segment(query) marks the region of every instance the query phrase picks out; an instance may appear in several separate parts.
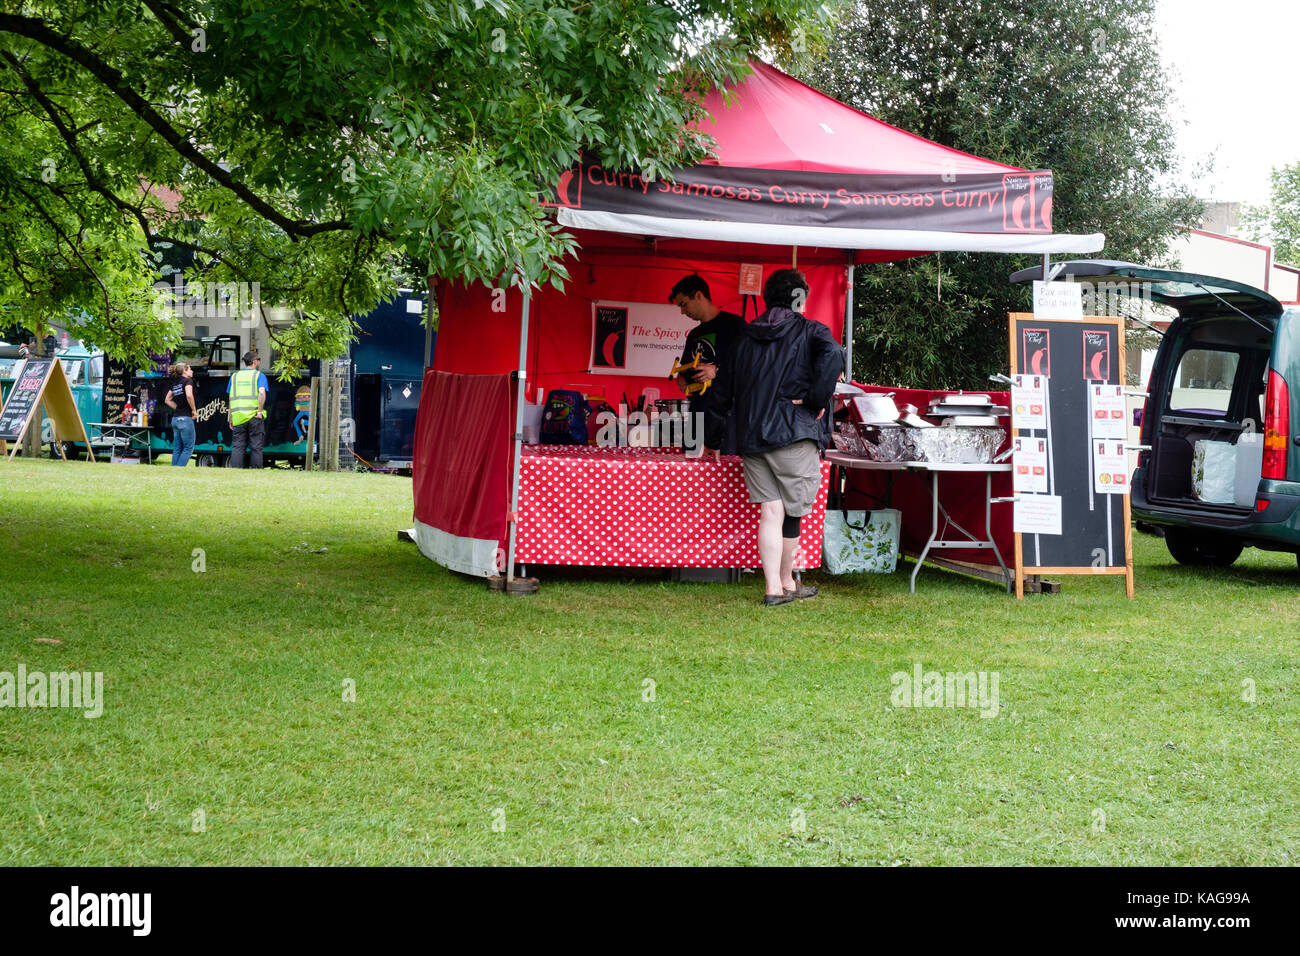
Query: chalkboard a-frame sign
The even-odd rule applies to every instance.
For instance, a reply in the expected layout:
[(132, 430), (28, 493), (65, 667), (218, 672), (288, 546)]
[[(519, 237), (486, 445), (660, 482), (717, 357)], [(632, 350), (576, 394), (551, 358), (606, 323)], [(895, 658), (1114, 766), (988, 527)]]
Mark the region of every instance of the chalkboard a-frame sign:
[(0, 458), (7, 453), (7, 442), (14, 441), (15, 447), (7, 456), (11, 458), (17, 454), (25, 434), (32, 425), (36, 411), (44, 404), (47, 413), (53, 422), (58, 451), (63, 454), (62, 441), (80, 441), (86, 444), (88, 460), (95, 460), (69, 384), (61, 362), (53, 358), (29, 358), (25, 363), (19, 377), (15, 382), (0, 414)]
[[(1118, 386), (1122, 396), (1125, 364), (1124, 319), (1112, 317), (1092, 317), (1079, 320), (1044, 320), (1023, 312), (1009, 315), (1011, 374), (1041, 377), (1045, 398), (1042, 422), (1046, 428), (1014, 427), (1013, 438), (1045, 439), (1047, 494), (1033, 495), (1017, 490), (1017, 508), (1059, 497), (1059, 533), (1015, 533), (1016, 597), (1023, 597), (1025, 575), (1104, 574), (1124, 576), (1127, 597), (1134, 597), (1130, 504), (1127, 488), (1127, 453), (1122, 436), (1109, 438), (1099, 447), (1094, 419), (1099, 405), (1089, 395), (1100, 385)], [(1110, 475), (1098, 472), (1105, 452), (1124, 456), (1123, 475), (1109, 485)], [(1116, 489), (1122, 480), (1125, 493), (1100, 493), (1099, 488)], [(1013, 425), (1018, 421), (1013, 407)], [(1123, 427), (1111, 434), (1123, 434)]]

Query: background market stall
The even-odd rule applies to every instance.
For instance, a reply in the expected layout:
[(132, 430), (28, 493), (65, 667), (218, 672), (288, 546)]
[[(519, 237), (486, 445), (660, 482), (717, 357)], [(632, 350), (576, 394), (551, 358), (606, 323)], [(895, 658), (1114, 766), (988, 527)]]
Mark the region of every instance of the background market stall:
[[(709, 281), (716, 306), (752, 316), (759, 303), (746, 301), (740, 291), (741, 265), (755, 266), (759, 282), (774, 269), (797, 264), (811, 285), (806, 314), (844, 341), (851, 368), (852, 279), (854, 266), (939, 251), (984, 251), (1046, 254), (1102, 248), (1103, 236), (1051, 233), (1052, 173), (1022, 170), (941, 146), (873, 119), (760, 62), (724, 103), (720, 90), (710, 94), (704, 131), (716, 138), (715, 161), (676, 171), (672, 181), (653, 182), (588, 161), (564, 173), (551, 198), (560, 224), (571, 229), (581, 245), (564, 289), (522, 293), (435, 279), (441, 324), (433, 365), (426, 370), (416, 435), (414, 474), (415, 538), (424, 554), (447, 567), (470, 574), (514, 576), (516, 561), (548, 562), (527, 549), (517, 554), (519, 525), (569, 515), (555, 535), (573, 535), (579, 513), (597, 513), (609, 503), (593, 495), (576, 504), (543, 499), (544, 480), (520, 482), (531, 461), (554, 458), (552, 451), (521, 446), (526, 401), (556, 386), (601, 392), (616, 405), (625, 393), (633, 402), (648, 389), (673, 398), (666, 374), (675, 355), (666, 348), (664, 369), (655, 376), (601, 367), (592, 346), (599, 303), (662, 304), (676, 279), (695, 271)], [(635, 558), (661, 566), (688, 566), (681, 525), (669, 528)], [(625, 458), (622, 486), (651, 488), (646, 456), (609, 450), (607, 456)], [(725, 498), (738, 479), (738, 464), (699, 475), (702, 490)], [(808, 565), (819, 562), (819, 529), (808, 528), (803, 547)], [(758, 509), (743, 502), (729, 504), (747, 514), (734, 533), (747, 536)], [(624, 564), (607, 550), (564, 563)], [(722, 561), (716, 552), (699, 561)]]

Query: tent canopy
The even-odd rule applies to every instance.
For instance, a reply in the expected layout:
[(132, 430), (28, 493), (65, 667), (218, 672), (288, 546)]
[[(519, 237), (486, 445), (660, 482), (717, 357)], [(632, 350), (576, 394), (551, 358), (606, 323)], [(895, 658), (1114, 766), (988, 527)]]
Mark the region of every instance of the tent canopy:
[(767, 64), (755, 61), (752, 73), (725, 98), (715, 89), (704, 101), (712, 116), (697, 127), (717, 140), (714, 159), (673, 172), (673, 181), (646, 181), (637, 174), (606, 169), (593, 161), (581, 164), (563, 174), (552, 195), (559, 223), (566, 227), (643, 236), (855, 250), (855, 261), (865, 262), (935, 251), (1073, 253), (1098, 251), (1105, 241), (1101, 234), (1065, 235), (1051, 233), (1052, 173), (1023, 170), (955, 150), (890, 126), (809, 87)]

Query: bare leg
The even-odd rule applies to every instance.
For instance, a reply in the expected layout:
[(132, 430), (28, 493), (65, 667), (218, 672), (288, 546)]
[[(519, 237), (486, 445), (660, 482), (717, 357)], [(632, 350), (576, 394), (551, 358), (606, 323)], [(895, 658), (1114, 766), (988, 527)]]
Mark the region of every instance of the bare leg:
[(781, 535), (785, 515), (783, 505), (780, 500), (760, 503), (760, 512), (758, 536), (758, 547), (765, 578), (766, 594), (770, 596), (779, 596), (783, 595), (782, 576), (785, 563), (783, 549), (784, 540)]
[(783, 589), (787, 591), (797, 590), (797, 585), (793, 577), (793, 565), (799, 548), (800, 538), (782, 538), (782, 548), (780, 566), (780, 578)]

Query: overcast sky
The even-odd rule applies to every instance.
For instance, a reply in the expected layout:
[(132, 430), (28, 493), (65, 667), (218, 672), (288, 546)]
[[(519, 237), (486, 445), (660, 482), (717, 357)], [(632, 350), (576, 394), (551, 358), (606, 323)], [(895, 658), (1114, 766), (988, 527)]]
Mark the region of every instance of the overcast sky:
[(1269, 169), (1300, 160), (1300, 17), (1300, 2), (1287, 0), (1160, 0), (1160, 32), (1162, 53), (1180, 101), (1174, 120), (1185, 164), (1189, 171), (1214, 152), (1214, 170), (1206, 180), (1192, 180), (1197, 196), (1226, 201), (1264, 202), (1269, 196)]

